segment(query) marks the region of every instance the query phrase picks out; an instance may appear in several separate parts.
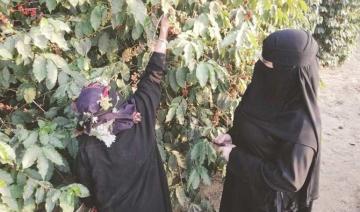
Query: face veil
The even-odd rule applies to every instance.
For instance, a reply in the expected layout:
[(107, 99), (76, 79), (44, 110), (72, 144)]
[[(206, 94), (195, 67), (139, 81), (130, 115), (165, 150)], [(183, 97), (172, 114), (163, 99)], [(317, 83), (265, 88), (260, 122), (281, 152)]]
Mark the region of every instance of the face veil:
[(318, 45), (310, 33), (301, 30), (287, 29), (270, 34), (263, 42), (262, 58), (273, 63), (273, 68), (266, 67), (260, 59), (255, 65), (252, 80), (247, 89), (241, 102), (240, 113), (243, 118), (259, 127), (267, 134), (283, 142), (288, 142), (301, 144), (312, 148), (316, 153), (312, 166), (305, 184), (301, 192), (304, 199), (308, 202), (318, 197), (319, 166), (320, 156), (320, 145), (321, 123), (320, 114), (317, 101), (317, 92), (319, 84), (319, 68), (317, 56), (318, 50)]

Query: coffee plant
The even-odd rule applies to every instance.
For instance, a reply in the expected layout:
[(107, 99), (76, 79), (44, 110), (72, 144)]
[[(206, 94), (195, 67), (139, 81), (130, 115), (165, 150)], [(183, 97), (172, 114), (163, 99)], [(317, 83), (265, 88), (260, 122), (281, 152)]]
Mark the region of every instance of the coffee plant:
[(167, 75), (163, 85), (162, 101), (158, 111), (156, 129), (157, 141), (167, 174), (174, 211), (213, 211), (212, 206), (199, 192), (199, 187), (211, 185), (211, 176), (224, 166), (209, 141), (218, 134), (226, 131), (231, 124), (233, 111), (240, 100), (250, 78), (253, 66), (259, 55), (263, 38), (272, 31), (289, 27), (313, 30), (319, 21), (317, 13), (319, 2), (299, 0), (218, 0), (214, 1), (198, 0), (181, 1), (177, 0), (36, 0), (0, 0), (0, 19), (1, 27), (0, 62), (0, 211), (74, 211), (79, 205), (79, 198), (89, 195), (88, 189), (74, 181), (73, 171), (78, 145), (74, 131), (76, 120), (70, 105), (85, 84), (94, 81), (105, 81), (124, 96), (130, 95), (135, 89), (138, 81), (145, 68), (155, 40), (161, 15), (168, 14), (172, 24), (167, 62)]
[(320, 6), (320, 14), (323, 20), (316, 28), (314, 35), (321, 47), (320, 55), (323, 66), (334, 66), (343, 63), (351, 51), (352, 44), (356, 43), (360, 27), (360, 1), (356, 0), (349, 0), (345, 1), (341, 0), (323, 0)]

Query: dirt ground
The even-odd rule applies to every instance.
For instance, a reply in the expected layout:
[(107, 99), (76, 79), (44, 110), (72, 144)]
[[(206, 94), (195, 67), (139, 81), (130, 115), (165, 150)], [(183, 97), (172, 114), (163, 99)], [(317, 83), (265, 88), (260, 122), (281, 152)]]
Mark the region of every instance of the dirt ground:
[[(340, 67), (321, 70), (321, 79), (324, 85), (320, 90), (319, 100), (321, 109), (323, 130), (322, 139), (322, 156), (321, 171), (320, 198), (314, 202), (314, 212), (360, 212), (360, 39), (358, 44), (353, 50), (351, 57)], [(214, 205), (218, 210), (221, 196), (222, 186), (222, 180), (220, 176), (213, 178), (213, 185), (204, 191)]]

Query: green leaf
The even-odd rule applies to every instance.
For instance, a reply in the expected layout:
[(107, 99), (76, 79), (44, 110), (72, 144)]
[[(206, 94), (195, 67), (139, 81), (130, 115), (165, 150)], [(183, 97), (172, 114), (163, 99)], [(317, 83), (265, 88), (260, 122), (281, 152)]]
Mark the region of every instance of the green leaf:
[(11, 210), (9, 211), (19, 211), (19, 207), (18, 203), (15, 198), (3, 196), (1, 198), (2, 202), (6, 204)]
[(90, 20), (91, 25), (95, 31), (101, 26), (104, 12), (105, 10), (106, 12), (106, 8), (102, 5), (98, 5), (93, 9), (91, 13)]
[(45, 178), (48, 172), (49, 168), (50, 165), (48, 160), (47, 160), (43, 154), (40, 154), (37, 159), (37, 167), (39, 171), (39, 173), (41, 176), (44, 181), (45, 179)]
[(41, 130), (39, 133), (39, 139), (41, 143), (41, 144), (46, 145), (49, 143), (50, 139), (49, 134), (45, 131)]
[(52, 41), (50, 42), (56, 43), (61, 49), (65, 50), (69, 50), (67, 42), (64, 37), (64, 32), (53, 32), (50, 40)]
[(183, 98), (184, 97), (180, 96), (175, 98), (171, 101), (171, 103), (170, 107), (166, 116), (166, 118), (165, 122), (167, 122), (171, 121), (176, 114), (177, 110), (177, 108), (180, 103), (183, 99)]
[(136, 40), (140, 38), (142, 34), (143, 30), (143, 28), (141, 24), (137, 23), (135, 23), (135, 25), (132, 30), (132, 35), (131, 33), (133, 40)]
[[(14, 181), (11, 175), (7, 172), (1, 169), (0, 170), (0, 180), (1, 180), (7, 184), (8, 185), (12, 184)], [(0, 187), (1, 189), (1, 185)]]
[(33, 179), (29, 178), (26, 183), (24, 187), (23, 198), (25, 200), (26, 200), (31, 197), (31, 196), (34, 192), (37, 185), (35, 181)]
[(203, 51), (203, 47), (200, 43), (200, 45), (195, 43), (191, 43), (192, 46), (195, 51), (196, 55), (196, 59), (200, 59), (201, 55), (202, 57)]
[(39, 203), (43, 202), (45, 195), (45, 191), (43, 187), (38, 187), (35, 194), (35, 200), (36, 204), (41, 204)]
[(9, 145), (1, 141), (0, 142), (0, 162), (3, 164), (12, 164), (15, 160), (16, 157), (14, 149)]
[(190, 173), (188, 181), (188, 187), (190, 187), (190, 185), (193, 189), (197, 189), (200, 183), (200, 177), (196, 169), (193, 168)]
[(0, 140), (1, 142), (8, 143), (10, 140), (10, 138), (4, 133), (0, 132)]
[(195, 20), (193, 30), (196, 36), (197, 35), (203, 35), (208, 31), (209, 19), (207, 14), (203, 13), (204, 14), (199, 15), (197, 19)]
[(75, 34), (77, 38), (83, 38), (81, 37), (86, 36), (93, 32), (93, 29), (89, 19), (86, 19), (81, 22), (78, 22), (75, 26)]
[(237, 31), (236, 40), (236, 46), (237, 48), (241, 48), (242, 46), (243, 41), (246, 37), (247, 33), (246, 34), (247, 26), (249, 26), (245, 23), (243, 23), (240, 29), (240, 30)]
[(60, 207), (61, 207), (63, 212), (73, 212), (74, 210), (75, 199), (74, 196), (73, 192), (67, 192), (65, 191), (61, 193), (60, 200)]
[(88, 38), (86, 38), (78, 41), (74, 40), (73, 45), (78, 53), (83, 56), (86, 56), (89, 51), (91, 47), (91, 40)]
[(23, 141), (23, 144), (25, 148), (28, 148), (36, 143), (38, 139), (38, 132), (34, 130), (35, 131), (31, 131), (27, 138)]
[(55, 149), (55, 148), (48, 146), (44, 146), (46, 147), (42, 147), (42, 150), (44, 154), (46, 157), (47, 158), (51, 161), (57, 165), (64, 165), (64, 163), (62, 157)]
[(191, 148), (190, 157), (192, 161), (195, 161), (203, 151), (203, 147), (202, 142), (199, 142), (197, 143)]
[(236, 30), (234, 31), (233, 31), (227, 34), (225, 38), (222, 40), (220, 44), (221, 48), (224, 48), (234, 43), (236, 39), (238, 31)]
[(170, 122), (172, 120), (176, 113), (176, 108), (172, 107), (169, 107), (171, 108), (167, 111), (169, 112), (167, 113), (165, 122)]
[(215, 71), (212, 65), (210, 64), (208, 64), (209, 79), (210, 83), (212, 89), (215, 90), (217, 88), (218, 84), (218, 80), (217, 80)]
[(45, 206), (46, 212), (52, 212), (54, 208), (54, 207), (58, 200), (61, 194), (62, 193), (58, 190), (56, 189), (52, 189), (48, 192), (47, 193)]
[(75, 158), (78, 152), (78, 141), (76, 139), (72, 139), (68, 142), (67, 149), (68, 151), (73, 158)]
[(179, 87), (176, 80), (176, 71), (172, 70), (169, 70), (168, 73), (168, 78), (170, 86), (171, 87), (173, 91), (177, 92), (179, 88)]
[(187, 108), (187, 103), (185, 99), (182, 99), (181, 103), (178, 106), (176, 110), (176, 117), (179, 122), (179, 124), (183, 125), (185, 120), (184, 116), (186, 112)]
[(189, 200), (186, 195), (183, 188), (181, 186), (177, 186), (175, 190), (175, 193), (178, 201), (182, 207), (185, 207), (187, 204)]
[(46, 5), (50, 13), (55, 9), (57, 5), (57, 1), (55, 0), (44, 0), (46, 1)]
[(10, 78), (11, 76), (9, 71), (7, 67), (4, 67), (2, 70), (2, 72), (0, 78), (0, 83), (6, 88), (8, 88), (10, 85)]
[(15, 46), (18, 52), (22, 57), (23, 59), (30, 58), (31, 58), (33, 54), (31, 48), (31, 44), (30, 46), (31, 39), (28, 35), (24, 35), (19, 38), (16, 43)]
[(111, 13), (114, 14), (121, 12), (122, 12), (122, 8), (124, 4), (124, 0), (110, 0), (111, 8)]
[(11, 52), (6, 49), (2, 46), (0, 46), (0, 58), (5, 60), (9, 60), (13, 58), (13, 56)]
[(55, 27), (54, 28), (56, 32), (67, 32), (67, 33), (71, 32), (71, 30), (68, 24), (58, 19), (49, 18), (47, 19), (49, 23), (50, 24)]
[(24, 100), (28, 103), (32, 103), (36, 96), (36, 91), (34, 87), (27, 87), (29, 88), (25, 88), (23, 92), (24, 92)]
[(175, 75), (176, 73), (176, 81), (179, 86), (183, 88), (186, 86), (186, 69), (184, 68), (180, 68), (176, 71)]
[(24, 172), (28, 177), (39, 181), (42, 180), (42, 179), (39, 173), (35, 170), (31, 168), (28, 168), (24, 170)]
[(55, 137), (57, 136), (53, 134), (53, 136), (52, 134), (49, 140), (49, 143), (53, 146), (57, 148), (62, 149), (65, 147), (62, 141), (57, 137)]
[(144, 25), (147, 14), (147, 12), (146, 8), (144, 4), (141, 0), (126, 0), (128, 6), (129, 12), (133, 15), (135, 20), (142, 25)]
[(23, 209), (22, 207), (22, 212), (31, 212), (35, 211), (36, 206), (33, 197), (31, 197), (27, 199), (24, 201)]
[(44, 79), (45, 79), (47, 71), (46, 70), (46, 60), (43, 56), (39, 55), (36, 55), (36, 56), (33, 63), (33, 70), (32, 70), (35, 77), (38, 82), (40, 82)]
[(208, 66), (206, 63), (202, 62), (201, 62), (197, 65), (196, 72), (196, 76), (202, 88), (203, 87), (205, 86), (207, 82), (209, 77), (209, 73)]
[(82, 198), (88, 197), (90, 194), (89, 190), (84, 186), (82, 184), (74, 183), (66, 187), (68, 189), (74, 194), (75, 194), (75, 196)]
[(58, 70), (56, 66), (52, 60), (47, 60), (47, 64), (46, 67), (47, 71), (46, 82), (46, 86), (50, 91), (55, 85), (57, 80)]
[(193, 45), (191, 43), (187, 43), (189, 44), (186, 44), (183, 50), (184, 53), (183, 54), (184, 59), (185, 63), (190, 70), (193, 70), (195, 65), (194, 52)]
[(37, 145), (33, 145), (25, 150), (25, 153), (23, 157), (22, 162), (23, 169), (25, 169), (31, 167), (35, 162), (35, 161), (40, 153), (41, 150), (40, 149)]
[(98, 43), (98, 47), (101, 54), (105, 54), (105, 53), (109, 52), (110, 47), (110, 43), (109, 34), (107, 32), (103, 32), (105, 33), (102, 33), (99, 39)]
[(210, 185), (211, 184), (211, 180), (208, 174), (208, 172), (206, 168), (202, 166), (200, 169), (200, 173), (201, 179), (202, 179), (204, 184), (206, 185)]
[(185, 159), (183, 155), (181, 155), (181, 153), (175, 150), (173, 150), (171, 151), (172, 155), (174, 155), (178, 166), (185, 169), (186, 168)]
[(5, 40), (5, 41), (0, 44), (0, 58), (5, 59), (3, 60), (8, 60), (13, 58), (15, 46), (16, 42), (18, 38), (17, 36), (8, 36)]
[(69, 3), (74, 7), (76, 7), (78, 5), (79, 1), (80, 0), (69, 0)]
[[(22, 198), (23, 192), (23, 188), (26, 183), (26, 176), (24, 182), (18, 181), (22, 179), (17, 178), (16, 180), (16, 184), (13, 184), (9, 186), (9, 187), (11, 194), (12, 197), (18, 199)], [(18, 178), (19, 174), (19, 172), (17, 175)]]
[[(47, 119), (52, 119), (57, 115), (59, 108), (60, 107), (51, 107), (51, 108), (47, 110), (44, 114)], [(63, 76), (65, 75), (61, 74), (65, 72), (60, 72), (58, 78), (59, 85), (60, 84), (68, 82), (66, 81), (62, 81), (61, 83), (60, 79), (60, 76), (65, 77)]]

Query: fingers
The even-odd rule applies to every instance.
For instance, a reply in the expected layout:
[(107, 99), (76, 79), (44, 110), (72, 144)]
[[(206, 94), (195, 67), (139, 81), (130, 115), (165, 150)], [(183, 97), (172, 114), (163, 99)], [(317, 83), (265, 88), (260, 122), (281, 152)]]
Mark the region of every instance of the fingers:
[(142, 118), (140, 113), (136, 112), (134, 112), (132, 116), (133, 116), (133, 122), (136, 124), (140, 122), (141, 122), (141, 120)]
[(220, 135), (216, 137), (213, 142), (217, 144), (222, 144), (224, 142), (223, 135)]

